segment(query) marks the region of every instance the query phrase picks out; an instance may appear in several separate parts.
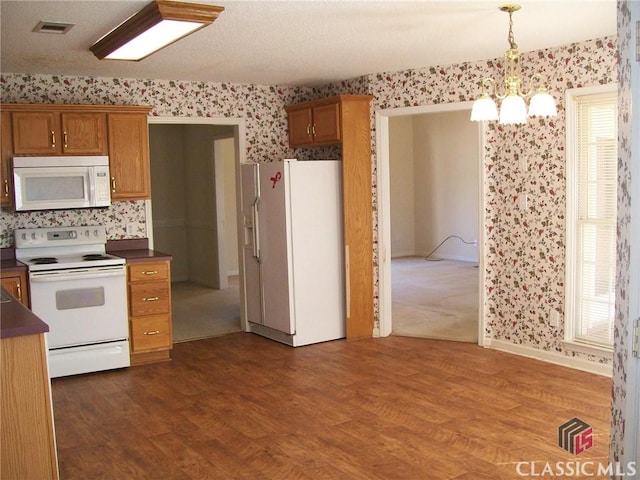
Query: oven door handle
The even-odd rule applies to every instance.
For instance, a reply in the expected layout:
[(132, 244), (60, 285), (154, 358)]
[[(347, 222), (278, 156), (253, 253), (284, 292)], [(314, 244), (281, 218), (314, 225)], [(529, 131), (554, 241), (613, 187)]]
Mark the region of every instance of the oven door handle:
[(125, 276), (125, 270), (119, 270), (117, 271), (111, 271), (95, 273), (87, 271), (84, 271), (76, 273), (50, 274), (39, 276), (32, 275), (30, 278), (30, 283), (41, 283), (72, 280), (83, 278), (88, 278), (92, 279), (99, 278), (114, 277)]

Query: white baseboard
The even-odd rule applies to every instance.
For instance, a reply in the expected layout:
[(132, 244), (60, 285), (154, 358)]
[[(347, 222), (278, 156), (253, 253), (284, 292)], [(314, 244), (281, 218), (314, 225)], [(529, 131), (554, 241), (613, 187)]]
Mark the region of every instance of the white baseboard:
[(558, 353), (541, 350), (526, 346), (519, 345), (504, 341), (492, 339), (488, 339), (484, 345), (485, 347), (540, 360), (546, 362), (592, 373), (608, 377), (612, 377), (612, 366), (589, 361), (579, 358), (568, 356)]
[(416, 251), (406, 251), (404, 252), (395, 252), (391, 255), (391, 259), (395, 259), (405, 257), (410, 257), (421, 256), (420, 254), (415, 252)]

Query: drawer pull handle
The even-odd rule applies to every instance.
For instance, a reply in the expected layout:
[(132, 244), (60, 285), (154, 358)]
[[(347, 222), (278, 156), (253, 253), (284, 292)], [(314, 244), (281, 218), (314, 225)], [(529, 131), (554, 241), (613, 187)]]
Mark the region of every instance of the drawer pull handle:
[(56, 147), (55, 131), (51, 131), (51, 147), (54, 148)]
[(160, 331), (158, 330), (153, 330), (155, 331), (150, 331), (144, 332), (144, 335), (156, 335), (160, 333)]
[(4, 195), (5, 197), (9, 197), (9, 191), (8, 180), (4, 180)]
[(141, 300), (148, 302), (154, 301), (158, 301), (159, 299), (159, 297), (155, 296), (153, 297), (146, 297)]
[(112, 176), (111, 179), (111, 183), (112, 193), (116, 193), (116, 180), (114, 176)]
[(145, 275), (154, 275), (158, 274), (158, 271), (156, 270), (152, 270), (154, 271), (143, 271), (142, 274)]
[(19, 282), (16, 286), (17, 290), (17, 298), (21, 303), (22, 301), (22, 296), (21, 285)]
[(67, 148), (68, 146), (68, 135), (66, 131), (64, 132), (63, 133), (63, 140), (64, 148)]

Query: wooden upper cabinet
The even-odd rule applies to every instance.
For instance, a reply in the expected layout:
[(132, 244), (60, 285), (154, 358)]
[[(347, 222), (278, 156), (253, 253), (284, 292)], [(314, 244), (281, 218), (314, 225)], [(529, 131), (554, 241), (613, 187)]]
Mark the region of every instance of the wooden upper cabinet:
[(313, 145), (313, 137), (311, 132), (311, 128), (313, 120), (311, 108), (302, 108), (304, 109), (293, 110), (288, 112), (289, 142), (292, 147), (297, 146)]
[(61, 113), (62, 135), (62, 153), (73, 155), (79, 154), (88, 155), (107, 155), (107, 136), (106, 113)]
[(13, 112), (12, 117), (13, 143), (13, 152), (18, 155), (107, 155), (106, 122), (106, 115), (102, 113), (71, 112), (63, 113), (52, 111), (36, 111), (32, 112)]
[(113, 201), (150, 199), (150, 173), (147, 116), (151, 108), (146, 106), (30, 104), (2, 104), (0, 158), (0, 207), (10, 206), (12, 190), (10, 170), (10, 160), (12, 156), (57, 155), (109, 155)]
[(341, 139), (340, 106), (340, 102), (335, 99), (330, 99), (317, 102), (307, 102), (300, 104), (287, 106), (286, 109), (288, 116), (289, 138), (289, 143), (292, 148), (303, 146), (310, 146), (339, 143)]
[(0, 114), (0, 127), (1, 131), (0, 140), (0, 207), (5, 207), (9, 206), (11, 202), (10, 193), (12, 191), (11, 187), (10, 168), (9, 168), (11, 156), (13, 151), (12, 145), (11, 122), (11, 113), (3, 110)]
[(12, 113), (13, 149), (15, 154), (42, 155), (52, 155), (61, 153), (61, 147), (60, 118), (57, 112), (16, 112)]
[(341, 141), (340, 110), (340, 102), (326, 104), (313, 107), (313, 124), (312, 131), (314, 138), (314, 144), (320, 144), (335, 143)]
[(148, 129), (146, 113), (108, 113), (107, 118), (109, 137), (109, 149), (111, 184), (112, 188), (111, 197), (113, 201), (126, 200), (137, 200), (150, 198), (150, 174)]

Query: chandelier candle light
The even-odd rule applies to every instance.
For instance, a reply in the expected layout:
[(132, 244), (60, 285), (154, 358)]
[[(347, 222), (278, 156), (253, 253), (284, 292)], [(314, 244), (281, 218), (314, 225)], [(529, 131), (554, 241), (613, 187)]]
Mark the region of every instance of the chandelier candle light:
[[(473, 104), (471, 116), (472, 121), (498, 120), (502, 124), (525, 124), (528, 116), (553, 116), (557, 115), (555, 100), (548, 92), (544, 83), (546, 79), (540, 74), (534, 74), (529, 81), (529, 89), (524, 93), (522, 89), (522, 81), (519, 75), (519, 67), (520, 53), (514, 39), (512, 14), (522, 7), (513, 3), (500, 6), (500, 10), (509, 14), (509, 34), (508, 38), (509, 48), (505, 53), (504, 92), (499, 94), (496, 81), (491, 78), (483, 78), (481, 95)], [(499, 115), (496, 103), (489, 95), (488, 91), (493, 93), (502, 102)], [(532, 95), (528, 112), (524, 100)]]

